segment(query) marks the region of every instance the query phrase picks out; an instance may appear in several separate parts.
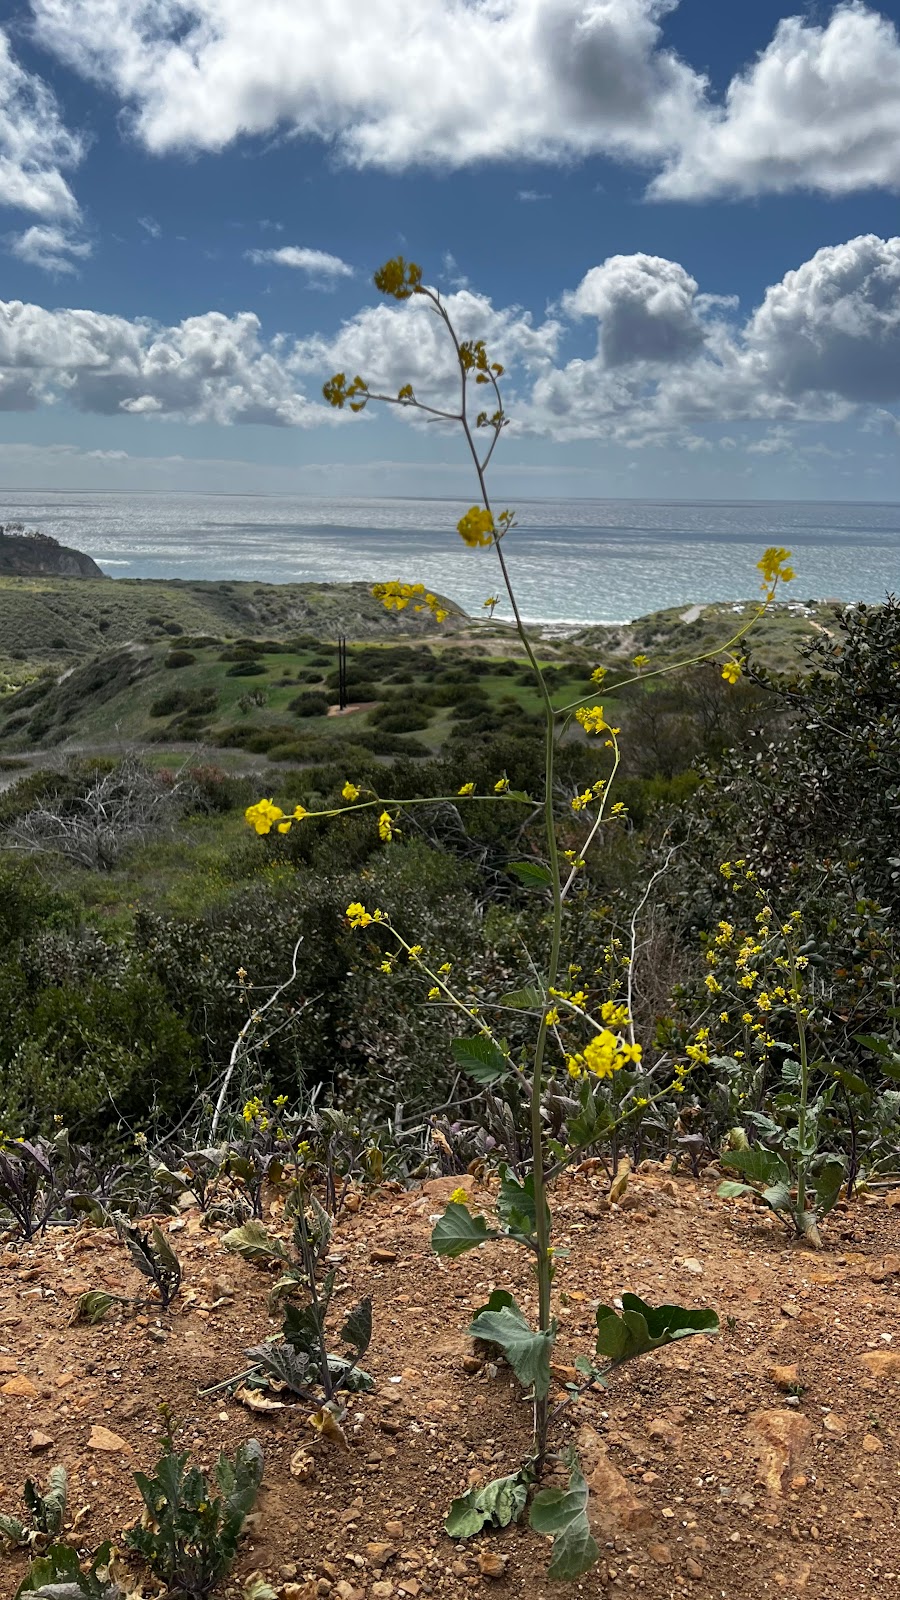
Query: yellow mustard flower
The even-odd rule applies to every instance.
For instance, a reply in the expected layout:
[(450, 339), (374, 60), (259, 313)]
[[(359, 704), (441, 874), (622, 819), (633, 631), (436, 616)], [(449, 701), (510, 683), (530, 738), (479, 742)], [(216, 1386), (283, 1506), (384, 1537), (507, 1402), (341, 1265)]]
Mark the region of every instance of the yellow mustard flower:
[(470, 781), (465, 783), (459, 788), (458, 793), (461, 796), (467, 796), (473, 794), (475, 787), (475, 783)]
[(457, 525), (457, 530), (464, 541), (470, 548), (487, 547), (493, 542), (495, 527), (492, 513), (484, 507), (472, 506), (468, 512), (462, 517)]
[(354, 802), (359, 798), (360, 792), (359, 788), (348, 780), (344, 785), (341, 792), (343, 798), (349, 802)]

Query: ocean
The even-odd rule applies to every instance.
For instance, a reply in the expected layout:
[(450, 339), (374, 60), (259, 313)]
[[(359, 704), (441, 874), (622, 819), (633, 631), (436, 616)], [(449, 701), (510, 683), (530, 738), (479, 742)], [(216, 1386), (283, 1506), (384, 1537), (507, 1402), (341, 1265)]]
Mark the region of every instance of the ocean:
[[(900, 505), (875, 503), (616, 500), (572, 500), (518, 502), (518, 523), (503, 545), (524, 617), (546, 623), (620, 622), (668, 606), (752, 598), (759, 587), (755, 564), (765, 546), (775, 544), (792, 549), (797, 576), (791, 598), (877, 602), (900, 587)], [(466, 549), (454, 528), (467, 503), (434, 499), (318, 499), (284, 495), (72, 493), (0, 490), (0, 522), (20, 520), (88, 553), (112, 577), (288, 581), (420, 581), (477, 615), (486, 597), (500, 589), (494, 552)]]

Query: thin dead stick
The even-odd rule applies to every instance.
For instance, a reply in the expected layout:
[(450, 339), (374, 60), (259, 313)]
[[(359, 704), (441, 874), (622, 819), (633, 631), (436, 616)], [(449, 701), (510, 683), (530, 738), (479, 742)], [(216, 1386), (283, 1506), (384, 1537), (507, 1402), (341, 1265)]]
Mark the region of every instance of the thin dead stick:
[(297, 979), (298, 955), (303, 936), (297, 940), (293, 951), (291, 975), (275, 989), (267, 1001), (260, 1008), (254, 1008), (235, 1040), (230, 1056), (229, 1064), (222, 1083), (211, 1125), (211, 1137), (214, 1138), (234, 1071), (245, 1049), (248, 1037), (265, 1012), (275, 1003), (289, 986)]

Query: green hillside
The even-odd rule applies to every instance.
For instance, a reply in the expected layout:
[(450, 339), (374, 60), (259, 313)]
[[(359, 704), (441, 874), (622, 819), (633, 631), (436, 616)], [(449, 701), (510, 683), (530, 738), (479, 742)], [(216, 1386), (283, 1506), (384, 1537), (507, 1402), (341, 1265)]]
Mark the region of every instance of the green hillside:
[[(735, 633), (759, 610), (758, 602), (721, 602), (704, 605), (680, 606), (651, 613), (625, 625), (599, 626), (579, 630), (571, 640), (596, 653), (600, 661), (628, 659), (639, 653), (647, 655), (653, 664), (667, 663), (715, 649)], [(740, 649), (768, 670), (781, 672), (793, 670), (799, 661), (798, 646), (818, 634), (834, 632), (835, 616), (844, 608), (838, 601), (789, 601), (772, 604)]]
[[(281, 638), (304, 631), (328, 638), (343, 632), (354, 638), (402, 636), (436, 633), (439, 626), (429, 612), (386, 612), (365, 584), (336, 585), (134, 580), (130, 579), (0, 578), (0, 661), (63, 662), (113, 647), (162, 641), (171, 636), (207, 634), (232, 638), (248, 635)], [(451, 613), (463, 616), (450, 601)]]

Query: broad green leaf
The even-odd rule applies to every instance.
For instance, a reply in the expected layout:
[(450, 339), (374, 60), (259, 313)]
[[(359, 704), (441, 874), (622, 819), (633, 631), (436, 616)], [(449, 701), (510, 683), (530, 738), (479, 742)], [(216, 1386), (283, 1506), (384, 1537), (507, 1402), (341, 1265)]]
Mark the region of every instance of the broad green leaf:
[(432, 1248), (438, 1255), (457, 1257), (469, 1250), (500, 1236), (495, 1230), (489, 1229), (484, 1215), (473, 1217), (464, 1204), (450, 1200), (443, 1215), (436, 1224), (431, 1235)]
[(740, 1181), (726, 1180), (719, 1184), (717, 1191), (718, 1196), (724, 1198), (735, 1198), (746, 1195), (758, 1195), (758, 1190), (751, 1185)]
[(73, 1321), (78, 1322), (86, 1322), (92, 1325), (97, 1324), (103, 1320), (108, 1312), (114, 1305), (122, 1303), (121, 1298), (102, 1291), (86, 1291), (79, 1297), (75, 1306)]
[(849, 1093), (860, 1095), (867, 1094), (869, 1087), (863, 1079), (848, 1069), (841, 1067), (833, 1067), (834, 1076)]
[(295, 1350), (304, 1354), (311, 1359), (317, 1360), (321, 1357), (322, 1341), (320, 1319), (312, 1305), (301, 1307), (289, 1302), (285, 1307), (282, 1329), (282, 1339)]
[(527, 986), (517, 990), (506, 993), (501, 998), (499, 1003), (503, 1006), (515, 1009), (542, 1009), (545, 1003), (544, 996), (541, 990), (533, 986)]
[[(497, 1204), (497, 1212), (500, 1219), (510, 1231), (530, 1238), (536, 1231), (537, 1217), (533, 1173), (529, 1173), (521, 1183), (514, 1177), (505, 1165), (500, 1168), (500, 1188)], [(550, 1224), (550, 1213), (545, 1199), (544, 1210), (548, 1231)]]
[(288, 1261), (289, 1257), (281, 1241), (271, 1237), (262, 1223), (255, 1219), (251, 1219), (240, 1227), (232, 1229), (223, 1236), (221, 1241), (224, 1248), (239, 1255), (245, 1260), (256, 1263), (263, 1263), (273, 1259)]
[(775, 1212), (791, 1211), (791, 1189), (787, 1183), (782, 1182), (763, 1188), (759, 1193), (763, 1201)]
[(504, 1289), (495, 1289), (491, 1294), (487, 1302), (474, 1313), (476, 1319), (486, 1312), (498, 1311), (506, 1307), (516, 1307), (516, 1302), (512, 1294)]
[(532, 861), (521, 861), (508, 864), (507, 870), (516, 876), (526, 887), (538, 887), (543, 888), (551, 886), (553, 881), (551, 872), (542, 864)]
[(490, 1085), (509, 1073), (510, 1067), (509, 1059), (491, 1039), (480, 1035), (471, 1039), (454, 1039), (451, 1043), (451, 1052), (456, 1062), (478, 1083)]
[(318, 1380), (319, 1375), (317, 1369), (310, 1370), (310, 1358), (306, 1352), (296, 1349), (291, 1343), (273, 1344), (264, 1344), (246, 1350), (248, 1359), (264, 1369), (265, 1373), (273, 1377), (295, 1394), (312, 1399), (311, 1389)]
[(785, 1162), (776, 1153), (761, 1146), (755, 1146), (745, 1150), (730, 1150), (722, 1152), (719, 1158), (721, 1165), (734, 1168), (756, 1182), (768, 1184), (790, 1181), (790, 1172)]
[(481, 1488), (474, 1488), (465, 1495), (453, 1501), (444, 1524), (446, 1532), (453, 1538), (468, 1539), (487, 1526), (504, 1528), (519, 1520), (527, 1499), (528, 1481), (521, 1473), (493, 1480)]
[(535, 1497), (531, 1505), (530, 1524), (535, 1532), (553, 1537), (553, 1551), (547, 1575), (551, 1580), (572, 1581), (590, 1569), (598, 1558), (599, 1548), (591, 1533), (587, 1510), (589, 1497), (588, 1487), (576, 1459), (571, 1468), (568, 1489), (543, 1489)]
[(264, 1470), (264, 1454), (259, 1443), (254, 1437), (239, 1446), (233, 1461), (222, 1451), (215, 1468), (216, 1481), (223, 1496), (226, 1515), (240, 1528), (255, 1503)]
[(719, 1319), (714, 1311), (707, 1309), (692, 1310), (675, 1305), (663, 1305), (654, 1309), (635, 1295), (626, 1293), (622, 1297), (623, 1310), (620, 1316), (612, 1307), (599, 1306), (596, 1313), (597, 1329), (596, 1353), (607, 1357), (615, 1364), (663, 1347), (679, 1339), (698, 1333), (715, 1333), (719, 1327)]
[(556, 1334), (555, 1326), (547, 1332), (534, 1332), (517, 1304), (513, 1303), (495, 1311), (485, 1311), (475, 1317), (468, 1330), (471, 1336), (499, 1346), (523, 1387), (533, 1388), (536, 1399), (545, 1399), (550, 1387), (550, 1354)]
[(370, 1297), (366, 1297), (350, 1311), (341, 1330), (340, 1337), (343, 1342), (352, 1346), (360, 1357), (364, 1354), (371, 1341), (372, 1335), (372, 1301)]
[(817, 1210), (820, 1216), (825, 1216), (832, 1210), (838, 1198), (845, 1175), (845, 1168), (843, 1160), (837, 1157), (823, 1159), (820, 1167), (813, 1173), (813, 1183), (816, 1199)]
[(335, 1388), (342, 1388), (351, 1393), (367, 1393), (375, 1388), (375, 1380), (372, 1375), (355, 1364), (336, 1354), (329, 1354), (327, 1358), (328, 1367), (334, 1381)]

